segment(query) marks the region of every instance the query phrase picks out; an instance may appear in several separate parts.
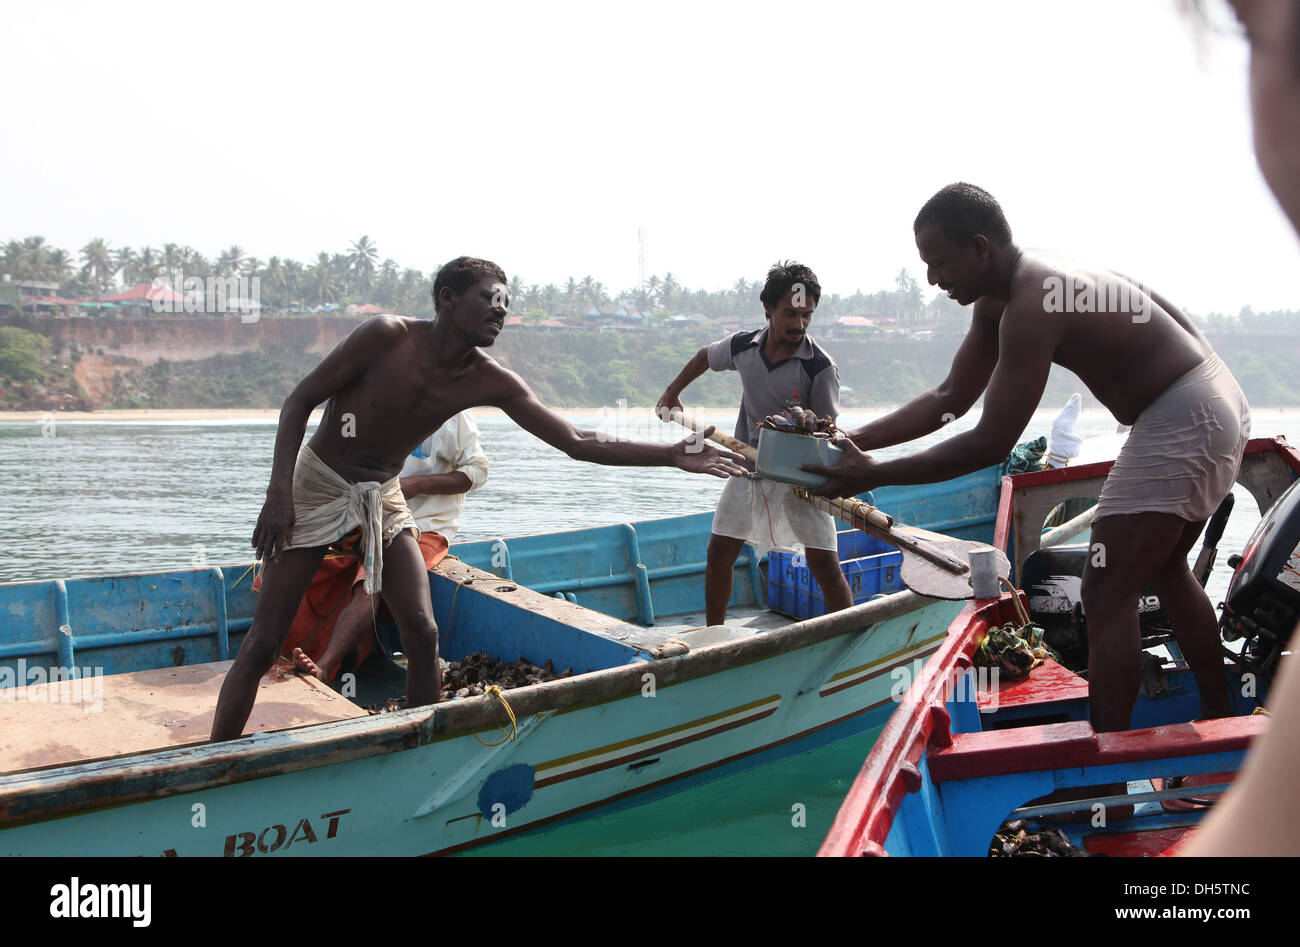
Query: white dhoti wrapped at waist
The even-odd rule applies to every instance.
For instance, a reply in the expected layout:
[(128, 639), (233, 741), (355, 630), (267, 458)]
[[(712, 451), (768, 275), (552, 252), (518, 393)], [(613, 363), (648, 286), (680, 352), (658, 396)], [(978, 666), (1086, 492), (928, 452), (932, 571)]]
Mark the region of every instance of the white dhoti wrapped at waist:
[(417, 529), (401, 490), (400, 477), (396, 476), (383, 483), (372, 481), (349, 483), (320, 459), (310, 447), (304, 443), (298, 455), (293, 482), (295, 521), (288, 549), (325, 546), (342, 538), (353, 529), (360, 525), (362, 558), (365, 569), (364, 589), (368, 593), (380, 592), (382, 585), (382, 549), (403, 528)]

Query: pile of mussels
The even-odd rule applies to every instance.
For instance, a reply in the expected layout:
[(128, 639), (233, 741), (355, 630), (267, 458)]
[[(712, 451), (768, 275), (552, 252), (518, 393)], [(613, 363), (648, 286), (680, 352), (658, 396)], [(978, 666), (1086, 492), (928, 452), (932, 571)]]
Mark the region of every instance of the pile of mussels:
[(833, 437), (837, 430), (834, 420), (829, 416), (819, 418), (810, 410), (795, 406), (786, 409), (784, 413), (767, 416), (759, 426), (787, 433), (800, 434), (819, 437)]
[(1043, 828), (1035, 832), (1027, 832), (1025, 820), (1012, 820), (1003, 824), (995, 835), (988, 853), (989, 857), (1090, 857), (1086, 851), (1072, 845), (1062, 830)]
[[(522, 658), (512, 663), (498, 661), (483, 653), (472, 653), (461, 660), (444, 663), (440, 701), (450, 700), (483, 695), (491, 685), (498, 685), (502, 691), (572, 676), (574, 672), (571, 667), (557, 673), (550, 658), (542, 666), (538, 666)], [(390, 712), (405, 708), (404, 696), (400, 698), (388, 698), (383, 705), (375, 705), (367, 708), (371, 715)]]

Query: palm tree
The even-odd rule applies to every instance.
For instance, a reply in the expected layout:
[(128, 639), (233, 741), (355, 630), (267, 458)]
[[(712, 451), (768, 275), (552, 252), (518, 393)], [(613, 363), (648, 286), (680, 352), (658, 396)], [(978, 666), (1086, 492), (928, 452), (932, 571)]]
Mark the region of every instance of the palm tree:
[(377, 249), (367, 236), (363, 235), (360, 239), (353, 244), (350, 253), (347, 258), (349, 270), (356, 276), (359, 287), (363, 295), (368, 293), (372, 285), (375, 272), (375, 264), (378, 257)]
[(25, 265), (25, 253), (23, 244), (16, 240), (10, 240), (0, 252), (0, 273), (7, 275), (11, 280), (20, 281), (24, 278), (21, 274), (22, 269)]
[(152, 248), (146, 246), (140, 250), (135, 262), (137, 279), (141, 281), (152, 281), (159, 275), (161, 268), (158, 258)]
[(194, 277), (204, 278), (215, 274), (211, 263), (199, 252), (188, 246), (183, 246), (180, 251), (185, 278)]
[(244, 251), (237, 245), (232, 245), (229, 249), (219, 254), (215, 266), (215, 275), (223, 277), (237, 276), (244, 261)]
[(284, 280), (283, 303), (294, 306), (303, 302), (304, 298), (306, 278), (306, 269), (299, 261), (289, 260), (284, 263)]
[(897, 306), (899, 313), (900, 321), (912, 318), (920, 313), (922, 305), (922, 296), (917, 282), (911, 275), (907, 268), (902, 268), (895, 278), (896, 286)]
[(62, 249), (54, 249), (48, 255), (47, 260), (46, 279), (62, 284), (69, 280), (75, 272), (71, 256), (68, 252)]
[(423, 274), (418, 270), (411, 268), (407, 268), (402, 271), (395, 290), (394, 308), (403, 313), (413, 315), (420, 311), (429, 300)]
[(111, 278), (116, 269), (113, 262), (112, 250), (102, 238), (94, 238), (80, 250), (83, 263), (82, 273), (92, 280), (97, 292), (102, 293), (111, 285)]
[(669, 271), (665, 276), (660, 291), (660, 297), (664, 308), (668, 308), (672, 299), (680, 292), (682, 288)]
[(138, 264), (136, 255), (132, 249), (125, 246), (116, 252), (114, 261), (116, 270), (120, 272), (123, 285), (128, 288), (137, 282), (138, 270)]
[(318, 256), (317, 262), (306, 274), (310, 297), (320, 305), (334, 302), (337, 298), (337, 284), (333, 262), (327, 253), (322, 252)]
[(522, 279), (518, 274), (510, 279), (507, 288), (507, 292), (513, 309), (527, 308), (525, 301), (525, 289)]
[(261, 275), (265, 282), (266, 303), (276, 309), (281, 310), (286, 308), (284, 288), (285, 280), (285, 272), (283, 264), (279, 257), (273, 255), (267, 262), (266, 266)]
[(161, 252), (160, 265), (174, 280), (183, 266), (184, 258), (181, 248), (176, 243), (165, 243)]

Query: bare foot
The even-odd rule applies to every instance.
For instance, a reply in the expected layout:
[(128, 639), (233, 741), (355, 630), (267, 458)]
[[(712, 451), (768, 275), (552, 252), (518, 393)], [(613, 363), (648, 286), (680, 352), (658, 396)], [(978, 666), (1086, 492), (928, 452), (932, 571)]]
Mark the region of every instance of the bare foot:
[(296, 669), (301, 673), (312, 676), (323, 681), (324, 675), (320, 667), (299, 647), (295, 647), (292, 653), (293, 661)]

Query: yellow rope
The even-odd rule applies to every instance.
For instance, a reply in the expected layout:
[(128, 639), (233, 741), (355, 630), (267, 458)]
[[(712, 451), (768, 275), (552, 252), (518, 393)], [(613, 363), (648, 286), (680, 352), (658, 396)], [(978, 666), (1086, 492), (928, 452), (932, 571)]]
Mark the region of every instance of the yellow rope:
[(475, 577), (471, 576), (456, 584), (456, 589), (453, 595), (453, 600), (445, 631), (449, 636), (454, 625), (454, 617), (457, 597), (462, 586), (470, 584), (475, 581)]
[(485, 695), (496, 696), (506, 711), (510, 721), (510, 729), (500, 728), (505, 735), (501, 740), (494, 743), (489, 743), (483, 740), (475, 733), (475, 737), (482, 745), (490, 747), (500, 746), (506, 742), (517, 738), (518, 729), (516, 717), (512, 708), (498, 685), (492, 685), (487, 688)]
[(256, 561), (251, 565), (229, 586), (231, 590), (238, 586), (241, 581), (260, 564), (260, 561)]

